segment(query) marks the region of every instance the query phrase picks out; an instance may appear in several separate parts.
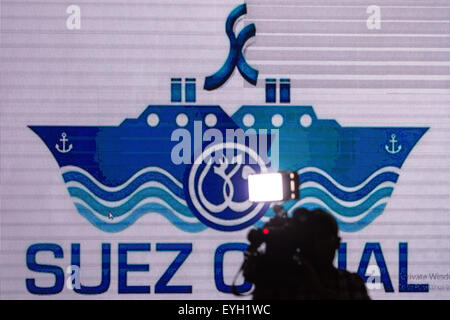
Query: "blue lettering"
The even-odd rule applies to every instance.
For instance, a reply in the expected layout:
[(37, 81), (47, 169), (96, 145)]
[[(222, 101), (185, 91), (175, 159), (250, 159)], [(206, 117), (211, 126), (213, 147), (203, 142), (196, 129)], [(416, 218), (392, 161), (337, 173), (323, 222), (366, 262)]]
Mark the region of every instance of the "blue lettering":
[(38, 264), (36, 261), (36, 256), (39, 251), (48, 251), (53, 252), (54, 257), (58, 259), (63, 258), (63, 250), (60, 246), (56, 244), (46, 243), (38, 243), (30, 246), (27, 250), (26, 257), (26, 261), (28, 269), (32, 271), (43, 273), (49, 273), (55, 275), (55, 284), (50, 287), (41, 287), (36, 285), (36, 281), (34, 278), (30, 279), (26, 279), (26, 286), (28, 291), (33, 294), (47, 295), (54, 294), (61, 292), (64, 286), (64, 280), (65, 278), (63, 269), (57, 266), (51, 265)]
[(192, 293), (192, 286), (188, 285), (183, 286), (181, 285), (167, 285), (177, 271), (190, 254), (192, 251), (192, 243), (159, 243), (155, 246), (157, 251), (180, 251), (180, 253), (175, 257), (174, 261), (170, 264), (168, 268), (155, 285), (155, 293)]
[(399, 292), (429, 292), (429, 284), (408, 284), (408, 243), (399, 243)]
[(380, 270), (381, 275), (380, 279), (384, 286), (385, 292), (394, 292), (394, 291), (390, 277), (380, 245), (379, 243), (366, 243), (358, 269), (357, 273), (363, 278), (365, 283), (370, 276), (366, 276), (366, 271), (373, 251), (375, 258), (376, 262)]
[[(78, 289), (74, 287), (74, 291), (80, 294), (99, 294), (105, 292), (109, 289), (110, 282), (111, 266), (110, 260), (111, 252), (110, 244), (102, 243), (102, 260), (101, 277), (101, 281), (99, 285), (95, 286), (85, 286), (82, 284), (80, 284), (80, 288)], [(78, 266), (81, 271), (80, 260), (80, 243), (73, 243), (71, 247), (71, 264)]]
[[(221, 245), (217, 248), (215, 252), (214, 263), (214, 275), (216, 288), (221, 292), (228, 293), (232, 293), (232, 286), (225, 284), (224, 280), (223, 271), (223, 262), (225, 253), (229, 251), (240, 251), (244, 252), (247, 250), (248, 244), (242, 243), (226, 243)], [(251, 289), (252, 285), (251, 283), (245, 281), (240, 285), (236, 287), (237, 291), (241, 293), (247, 292)]]
[(348, 269), (347, 268), (347, 244), (345, 243), (340, 243), (340, 246), (338, 252), (338, 268), (344, 270)]
[(127, 286), (127, 272), (149, 272), (149, 265), (137, 264), (127, 264), (127, 251), (150, 251), (150, 243), (119, 243), (119, 261), (118, 265), (119, 269), (118, 276), (118, 287), (119, 293), (150, 293), (150, 286)]

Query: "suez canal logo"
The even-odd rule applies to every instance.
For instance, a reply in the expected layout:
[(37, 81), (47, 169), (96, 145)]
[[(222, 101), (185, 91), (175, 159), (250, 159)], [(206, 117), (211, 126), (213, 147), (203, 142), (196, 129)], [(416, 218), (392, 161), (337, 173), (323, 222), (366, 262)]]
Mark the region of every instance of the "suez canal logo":
[[(253, 203), (248, 200), (248, 192), (245, 181), (250, 174), (267, 172), (266, 164), (254, 149), (249, 148), (242, 144), (228, 142), (209, 146), (195, 161), (184, 184), (189, 194), (190, 206), (200, 221), (213, 228), (225, 231), (239, 230), (255, 223), (264, 214), (268, 207), (269, 203)], [(218, 179), (214, 176), (219, 176), (222, 184), (216, 183)], [(244, 180), (243, 183), (235, 183), (236, 179)], [(224, 156), (222, 153), (231, 154), (231, 156)], [(213, 180), (209, 183), (204, 182), (209, 179)], [(207, 199), (216, 199), (215, 203)], [(248, 158), (247, 164), (243, 159)], [(206, 184), (209, 188), (203, 188)], [(236, 149), (238, 153), (234, 155)], [(222, 199), (217, 202), (217, 198)]]
[[(205, 132), (206, 137), (215, 137), (214, 141), (219, 143), (208, 147), (202, 154), (195, 158), (194, 163), (184, 184), (184, 188), (189, 191), (187, 199), (191, 210), (201, 222), (210, 227), (224, 231), (231, 231), (243, 229), (253, 224), (260, 219), (270, 205), (262, 203), (251, 203), (248, 199), (248, 191), (244, 180), (248, 179), (249, 174), (267, 172), (268, 158), (267, 140), (262, 148), (261, 139), (267, 136), (263, 134), (249, 133), (249, 128), (243, 137), (243, 132), (240, 128), (236, 130), (227, 129), (226, 142), (220, 143), (222, 136), (218, 129), (209, 129), (212, 133)], [(209, 90), (216, 89), (225, 83), (236, 67), (249, 84), (257, 85), (258, 71), (250, 66), (246, 61), (242, 51), (246, 41), (255, 35), (256, 31), (255, 25), (252, 23), (244, 27), (236, 38), (233, 28), (238, 18), (247, 13), (245, 3), (232, 10), (225, 23), (225, 30), (230, 42), (230, 48), (228, 56), (223, 66), (214, 74), (205, 78), (204, 89)], [(278, 145), (278, 129), (273, 129), (272, 135), (276, 140), (275, 145)], [(271, 152), (272, 161), (278, 162), (278, 152)], [(246, 137), (254, 144), (249, 147), (245, 145)], [(221, 199), (219, 203), (214, 203), (208, 200), (208, 196), (216, 200)], [(204, 181), (210, 179), (207, 190), (204, 190)], [(237, 137), (241, 143), (235, 143), (235, 137)], [(236, 179), (240, 179), (243, 183), (235, 183)], [(257, 142), (258, 137), (260, 145), (258, 149)], [(217, 175), (222, 181), (221, 187)]]
[[(290, 100), (290, 79), (280, 79), (279, 98), (281, 105), (276, 105), (276, 79), (266, 79), (266, 106), (242, 106), (230, 117), (217, 105), (196, 106), (195, 79), (187, 77), (184, 90), (187, 105), (182, 105), (181, 79), (173, 78), (171, 84), (171, 105), (149, 105), (137, 119), (126, 119), (118, 126), (29, 126), (48, 147), (61, 169), (64, 182), (79, 214), (100, 230), (110, 233), (120, 232), (131, 226), (146, 213), (160, 214), (180, 230), (191, 233), (201, 232), (207, 228), (230, 232), (244, 229), (253, 225), (260, 226), (274, 214), (268, 203), (254, 203), (249, 201), (247, 179), (252, 174), (278, 170), (297, 171), (300, 178), (300, 200), (285, 202), (285, 208), (289, 213), (299, 207), (324, 209), (335, 216), (342, 232), (355, 232), (364, 228), (382, 214), (399, 176), (402, 165), (415, 145), (429, 128), (403, 127), (341, 127), (337, 121), (330, 119), (318, 119), (312, 107), (286, 105)], [(83, 286), (79, 280), (81, 245), (72, 242), (69, 267), (65, 269), (55, 265), (36, 263), (36, 255), (42, 251), (52, 252), (55, 259), (63, 259), (65, 253), (60, 245), (52, 243), (40, 243), (29, 246), (26, 256), (28, 270), (55, 275), (54, 286), (47, 287), (39, 286), (34, 278), (25, 279), (27, 290), (34, 294), (53, 294), (61, 292), (64, 287), (65, 271), (69, 276), (67, 287), (81, 294), (98, 294), (109, 290), (111, 274), (111, 244), (101, 244), (101, 280), (98, 286)], [(234, 9), (227, 19), (225, 29), (230, 42), (229, 54), (223, 66), (214, 74), (205, 78), (204, 90), (213, 90), (224, 84), (236, 68), (249, 83), (256, 84), (258, 72), (247, 63), (242, 52), (243, 44), (257, 32), (253, 24), (246, 26), (236, 38), (232, 28), (238, 17), (246, 13), (245, 4)], [(127, 253), (151, 251), (151, 243), (119, 243), (117, 248), (118, 260), (118, 293), (151, 293), (150, 285), (128, 285), (127, 272), (149, 272), (149, 264), (128, 264)], [(192, 252), (192, 243), (155, 243), (156, 254), (167, 251), (179, 254), (155, 284), (154, 293), (192, 293), (192, 285), (167, 284)], [(379, 242), (365, 243), (358, 271), (362, 278), (381, 282), (386, 293), (394, 290)], [(224, 255), (230, 251), (246, 251), (246, 243), (225, 243), (218, 246), (214, 253), (214, 281), (218, 292), (231, 293), (231, 286), (224, 281)], [(399, 291), (428, 291), (428, 285), (407, 284), (407, 243), (399, 243)], [(347, 245), (343, 242), (337, 256), (338, 267), (346, 269)], [(251, 289), (251, 284), (245, 282), (236, 287), (239, 292), (246, 292)], [(374, 255), (378, 267), (369, 267), (369, 261)]]
[[(118, 126), (29, 126), (43, 140), (60, 166), (64, 182), (79, 214), (100, 230), (111, 233), (120, 232), (130, 227), (145, 214), (159, 214), (180, 230), (193, 233), (210, 228), (222, 231), (238, 231), (255, 224), (259, 226), (275, 214), (269, 204), (248, 202), (248, 188), (247, 179), (250, 174), (281, 170), (297, 172), (300, 178), (300, 200), (287, 203), (285, 207), (289, 213), (299, 207), (324, 209), (334, 215), (342, 231), (355, 232), (364, 228), (382, 214), (393, 191), (403, 163), (415, 145), (428, 128), (376, 127), (342, 127), (334, 120), (317, 118), (312, 107), (290, 105), (290, 79), (280, 79), (278, 94), (276, 79), (266, 79), (266, 106), (241, 106), (231, 117), (218, 105), (196, 105), (195, 78), (186, 78), (184, 93), (186, 105), (182, 104), (182, 80), (174, 77), (171, 82), (171, 105), (149, 105), (137, 119), (126, 119)], [(225, 30), (230, 43), (229, 54), (222, 67), (215, 73), (205, 78), (203, 89), (212, 91), (223, 85), (236, 69), (251, 84), (257, 84), (258, 71), (248, 64), (242, 52), (245, 42), (256, 34), (255, 24), (248, 24), (236, 37), (233, 27), (238, 18), (246, 13), (245, 3), (232, 10), (225, 23)], [(278, 96), (281, 105), (274, 105)]]

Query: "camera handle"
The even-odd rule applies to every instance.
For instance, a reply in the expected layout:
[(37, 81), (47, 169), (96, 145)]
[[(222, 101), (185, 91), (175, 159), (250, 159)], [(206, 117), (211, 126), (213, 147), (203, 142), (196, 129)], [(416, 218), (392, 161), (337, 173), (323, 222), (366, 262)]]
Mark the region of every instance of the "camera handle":
[(240, 268), (237, 272), (233, 280), (231, 287), (231, 291), (234, 295), (239, 296), (248, 296), (253, 294), (254, 288), (252, 291), (245, 294), (240, 293), (237, 289), (236, 284), (237, 279), (240, 274), (243, 274), (244, 270), (245, 267), (248, 262), (248, 256), (256, 253), (257, 248), (253, 248), (250, 246), (245, 253), (245, 257), (243, 263), (242, 263)]
[(253, 294), (253, 289), (252, 291), (245, 294), (240, 293), (237, 289), (236, 284), (237, 279), (239, 275), (239, 274), (243, 273), (243, 271), (245, 262), (245, 260), (236, 274), (233, 280), (233, 282), (231, 286), (231, 291), (234, 295), (239, 296), (248, 296)]

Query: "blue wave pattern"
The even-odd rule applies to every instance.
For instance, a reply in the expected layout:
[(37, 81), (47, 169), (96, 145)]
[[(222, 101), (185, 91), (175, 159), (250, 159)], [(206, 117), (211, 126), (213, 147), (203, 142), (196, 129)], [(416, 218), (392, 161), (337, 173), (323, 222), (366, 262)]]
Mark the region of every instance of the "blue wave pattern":
[[(78, 212), (97, 228), (107, 232), (119, 232), (130, 226), (146, 213), (156, 213), (163, 216), (179, 229), (188, 232), (200, 232), (206, 228), (190, 211), (184, 199), (184, 194), (181, 183), (162, 169), (153, 167), (144, 169), (137, 173), (126, 182), (116, 187), (109, 187), (102, 184), (87, 172), (78, 167), (62, 167), (62, 175), (70, 195), (73, 199)], [(109, 219), (111, 213), (113, 218)]]
[[(377, 170), (359, 184), (354, 186), (346, 186), (341, 184), (334, 179), (326, 172), (318, 168), (309, 167), (299, 170), (300, 182), (300, 200), (296, 202), (290, 202), (285, 204), (285, 209), (291, 214), (295, 209), (300, 207), (310, 209), (320, 208), (332, 214), (336, 219), (339, 225), (340, 231), (351, 232), (355, 232), (364, 228), (377, 218), (384, 210), (386, 206), (387, 200), (392, 194), (399, 175), (399, 168), (393, 167), (385, 167)], [(255, 225), (259, 227), (275, 214), (271, 208), (262, 220)]]
[(63, 174), (63, 179), (65, 183), (72, 181), (77, 181), (86, 187), (96, 196), (102, 199), (110, 201), (117, 201), (129, 196), (131, 194), (143, 184), (149, 181), (158, 181), (165, 185), (171, 191), (179, 197), (183, 197), (184, 193), (182, 189), (176, 185), (173, 181), (163, 174), (158, 172), (147, 172), (137, 177), (129, 184), (122, 189), (115, 192), (109, 192), (103, 189), (94, 183), (92, 179), (82, 173), (73, 171), (70, 171)]
[[(182, 184), (167, 172), (162, 169), (153, 167), (144, 169), (137, 173), (126, 182), (119, 186), (109, 187), (102, 184), (81, 168), (71, 166), (62, 168), (64, 181), (79, 213), (95, 226), (100, 229), (107, 232), (118, 232), (127, 228), (145, 214), (150, 213), (156, 213), (163, 216), (179, 229), (188, 232), (200, 232), (207, 227), (196, 219), (189, 209), (184, 198)], [(387, 198), (391, 196), (399, 174), (399, 169), (395, 167), (385, 167), (376, 171), (359, 184), (354, 186), (346, 186), (341, 184), (326, 172), (318, 168), (310, 167), (299, 170), (300, 180), (300, 200), (296, 202), (287, 202), (285, 207), (290, 213), (298, 207), (302, 207), (310, 209), (321, 208), (333, 214), (337, 220), (341, 231), (355, 232), (364, 228), (383, 212), (386, 205)], [(261, 227), (274, 213), (270, 208), (264, 218), (255, 224)], [(114, 219), (108, 218), (111, 213)]]
[(316, 182), (321, 185), (333, 195), (338, 198), (347, 201), (355, 201), (360, 199), (365, 196), (371, 192), (379, 185), (384, 182), (389, 181), (395, 183), (398, 178), (398, 174), (391, 172), (385, 172), (381, 173), (368, 182), (368, 183), (361, 188), (353, 192), (348, 192), (339, 188), (332, 182), (328, 179), (322, 175), (315, 172), (305, 172), (300, 175), (300, 182), (305, 183), (311, 181)]

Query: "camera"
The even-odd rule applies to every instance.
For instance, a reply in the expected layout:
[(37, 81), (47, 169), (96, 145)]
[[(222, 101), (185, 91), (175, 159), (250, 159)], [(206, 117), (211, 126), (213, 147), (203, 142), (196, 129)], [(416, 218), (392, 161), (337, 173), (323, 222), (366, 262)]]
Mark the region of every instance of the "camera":
[(304, 209), (296, 210), (292, 217), (288, 216), (283, 207), (279, 205), (275, 205), (273, 210), (277, 213), (261, 228), (250, 230), (247, 237), (250, 244), (245, 254), (245, 260), (242, 267), (243, 274), (246, 281), (256, 284), (261, 281), (267, 282), (270, 281), (276, 282), (283, 281), (291, 277), (296, 277), (301, 269), (301, 255), (310, 251), (311, 231), (307, 226), (306, 222), (311, 211)]
[[(276, 288), (280, 284), (297, 277), (301, 266), (300, 254), (308, 245), (308, 231), (303, 222), (309, 211), (305, 209), (297, 209), (290, 218), (282, 205), (277, 204), (272, 207), (275, 214), (262, 228), (250, 230), (247, 237), (250, 244), (245, 253), (245, 258), (240, 270), (236, 276), (234, 281), (241, 271), (246, 281), (255, 284), (255, 289), (262, 286)], [(249, 200), (255, 202), (275, 202), (295, 200), (299, 199), (299, 177), (297, 172), (282, 171), (278, 172), (248, 175)], [(232, 288), (233, 294), (240, 295), (237, 291), (233, 284)]]

